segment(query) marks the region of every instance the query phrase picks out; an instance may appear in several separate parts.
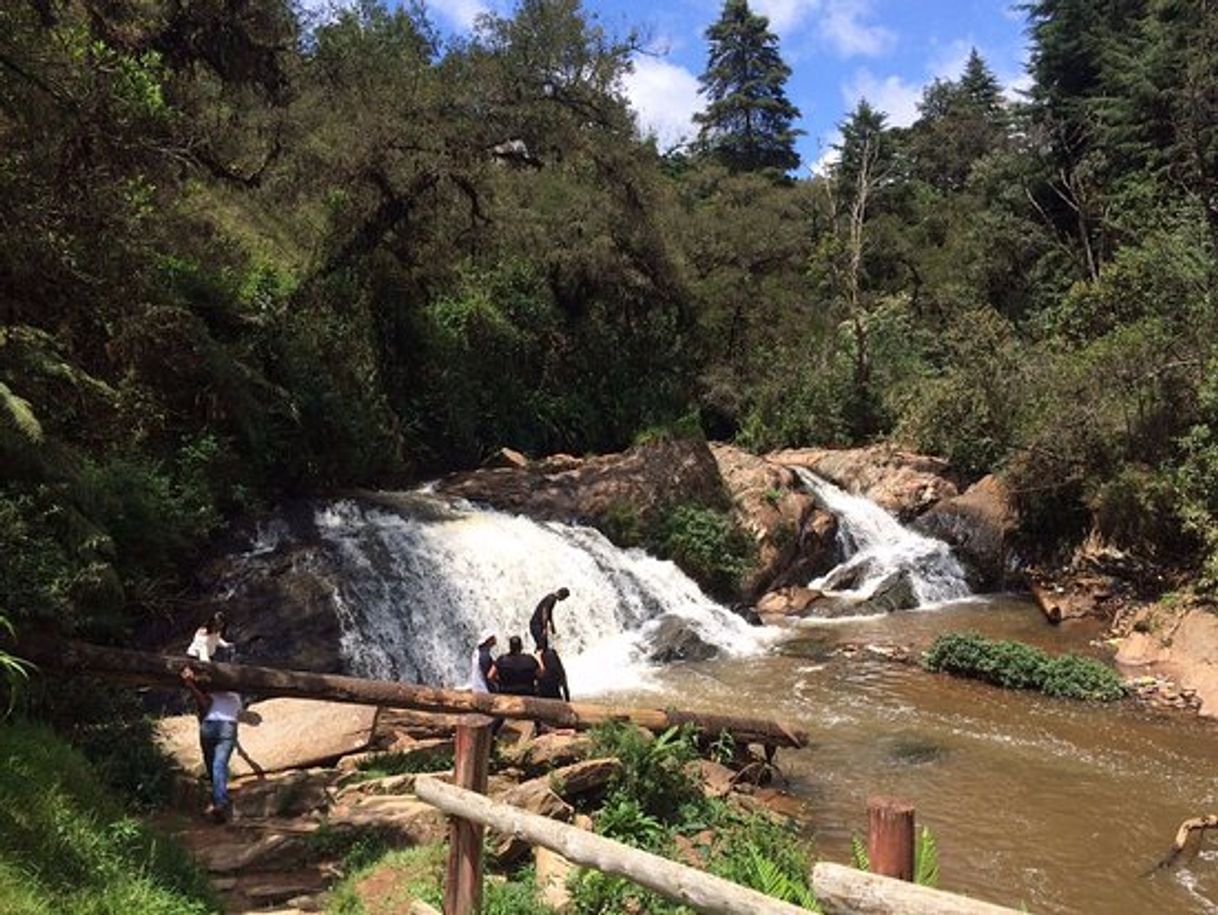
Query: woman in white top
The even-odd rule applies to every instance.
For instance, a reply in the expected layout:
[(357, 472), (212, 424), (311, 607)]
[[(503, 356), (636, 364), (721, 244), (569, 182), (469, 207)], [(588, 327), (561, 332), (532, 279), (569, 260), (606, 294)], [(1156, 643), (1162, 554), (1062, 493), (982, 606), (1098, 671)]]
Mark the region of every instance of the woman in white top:
[(196, 630), (193, 639), (186, 652), (189, 657), (195, 658), (205, 663), (209, 662), (215, 656), (217, 648), (232, 648), (233, 644), (224, 638), (227, 625), (226, 617), (223, 611), (216, 611), (205, 625)]

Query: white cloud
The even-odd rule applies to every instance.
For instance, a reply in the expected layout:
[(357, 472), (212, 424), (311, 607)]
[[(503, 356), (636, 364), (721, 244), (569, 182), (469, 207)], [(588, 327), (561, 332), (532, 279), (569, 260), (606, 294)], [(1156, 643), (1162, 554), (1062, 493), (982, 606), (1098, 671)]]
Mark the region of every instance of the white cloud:
[(871, 0), (827, 0), (820, 24), (820, 32), (842, 56), (877, 56), (891, 50), (896, 43), (897, 35), (889, 29), (863, 21), (871, 14)]
[(478, 16), (491, 10), (488, 6), (480, 0), (426, 0), (426, 9), (437, 12), (451, 24), (462, 29), (471, 29)]
[(785, 34), (803, 25), (808, 18), (820, 8), (821, 4), (820, 0), (754, 0), (751, 6), (754, 11), (768, 18), (772, 29), (779, 34)]
[(842, 99), (851, 111), (864, 97), (872, 106), (884, 112), (888, 117), (888, 126), (907, 127), (919, 117), (917, 107), (922, 95), (922, 86), (910, 83), (895, 75), (879, 78), (865, 68), (856, 72), (852, 80), (841, 86)]
[(699, 84), (697, 79), (689, 70), (656, 57), (644, 56), (635, 58), (633, 71), (623, 79), (625, 93), (637, 115), (643, 132), (655, 135), (662, 149), (674, 146), (692, 137), (696, 131), (691, 116), (702, 107), (698, 94)]
[(1023, 94), (1032, 88), (1034, 79), (1025, 69), (1013, 74), (1009, 75), (1005, 78), (1001, 78), (1004, 88), (1003, 92), (1009, 102), (1021, 102), (1026, 101)]
[(933, 78), (958, 79), (963, 72), (972, 50), (975, 46), (973, 41), (962, 39), (957, 39), (947, 44), (937, 47), (930, 57), (927, 63), (927, 73)]

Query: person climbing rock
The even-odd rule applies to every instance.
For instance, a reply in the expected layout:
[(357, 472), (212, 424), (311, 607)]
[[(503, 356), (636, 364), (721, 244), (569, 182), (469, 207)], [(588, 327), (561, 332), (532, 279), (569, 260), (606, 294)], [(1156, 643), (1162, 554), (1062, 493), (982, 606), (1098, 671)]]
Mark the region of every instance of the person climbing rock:
[(227, 788), (229, 761), (237, 743), (238, 729), (238, 718), (242, 710), (242, 699), (239, 693), (230, 691), (209, 691), (210, 680), (206, 675), (199, 675), (188, 665), (180, 671), (180, 678), (195, 702), (199, 719), (199, 737), (206, 777), (210, 779), (212, 787), (212, 801), (204, 811), (205, 815), (221, 824), (231, 818), (231, 803)]
[(197, 629), (189, 646), (186, 651), (187, 655), (206, 663), (214, 659), (218, 649), (223, 648), (232, 648), (234, 644), (226, 640), (227, 628), (227, 619), (224, 611), (216, 611), (205, 624)]
[(540, 671), (540, 664), (533, 655), (522, 653), (522, 639), (518, 636), (511, 636), (509, 640), (509, 652), (501, 655), (496, 659), (488, 678), (496, 684), (501, 694), (535, 696), (537, 678)]
[(548, 594), (539, 602), (530, 620), (529, 629), (535, 643), (536, 649), (539, 653), (549, 647), (550, 636), (556, 631), (553, 622), (553, 613), (556, 602), (566, 600), (570, 592), (566, 587), (561, 587), (556, 591)]

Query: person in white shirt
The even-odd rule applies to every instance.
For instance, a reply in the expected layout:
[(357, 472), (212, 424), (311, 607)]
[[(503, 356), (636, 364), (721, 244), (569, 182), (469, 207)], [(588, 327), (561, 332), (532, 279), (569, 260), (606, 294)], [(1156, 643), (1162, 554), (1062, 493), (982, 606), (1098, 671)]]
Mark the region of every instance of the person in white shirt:
[(187, 649), (186, 654), (205, 663), (210, 662), (216, 655), (218, 648), (232, 648), (233, 644), (225, 639), (227, 620), (223, 611), (216, 611), (205, 625), (197, 629), (191, 642)]
[(471, 659), (470, 689), (476, 693), (488, 693), (492, 691), (488, 675), (494, 663), (494, 659), (491, 654), (491, 650), (496, 643), (496, 635), (493, 630), (487, 629), (482, 632)]
[(238, 718), (242, 710), (242, 699), (239, 693), (230, 691), (208, 691), (208, 677), (196, 675), (191, 667), (185, 666), (180, 673), (181, 679), (195, 701), (200, 721), (199, 736), (206, 774), (212, 785), (212, 801), (204, 813), (219, 823), (231, 819), (231, 803), (227, 788), (229, 761), (237, 743)]

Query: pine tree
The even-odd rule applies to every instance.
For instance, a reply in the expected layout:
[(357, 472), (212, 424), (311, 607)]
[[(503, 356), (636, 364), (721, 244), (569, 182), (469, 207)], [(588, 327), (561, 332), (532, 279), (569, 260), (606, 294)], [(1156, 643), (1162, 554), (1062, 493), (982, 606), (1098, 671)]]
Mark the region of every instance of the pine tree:
[(746, 0), (726, 0), (721, 16), (705, 33), (710, 45), (707, 69), (700, 78), (702, 94), (709, 100), (706, 110), (694, 117), (701, 126), (698, 143), (708, 153), (734, 171), (792, 170), (798, 166), (799, 158), (794, 148), (795, 137), (802, 133), (791, 126), (801, 113), (786, 97), (785, 86), (791, 71), (779, 54), (776, 35), (769, 31), (768, 19), (751, 11)]
[(1001, 118), (1004, 106), (1001, 87), (997, 79), (975, 47), (972, 49), (959, 83), (959, 91), (961, 100), (983, 116)]

